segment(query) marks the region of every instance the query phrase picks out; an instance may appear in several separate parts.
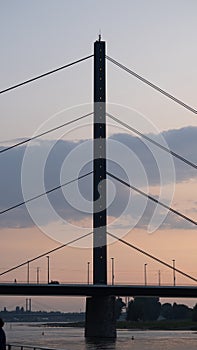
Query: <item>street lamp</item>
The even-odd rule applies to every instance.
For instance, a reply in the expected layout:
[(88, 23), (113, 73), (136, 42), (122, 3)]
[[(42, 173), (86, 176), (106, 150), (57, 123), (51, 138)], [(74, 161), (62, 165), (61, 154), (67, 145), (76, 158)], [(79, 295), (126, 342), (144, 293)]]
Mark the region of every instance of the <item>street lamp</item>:
[(27, 263), (27, 282), (29, 285), (30, 277), (30, 273), (29, 260)]
[(40, 268), (38, 266), (37, 268), (37, 284), (39, 284), (39, 272)]
[(161, 283), (161, 271), (159, 269), (158, 274), (158, 284), (160, 287)]
[(144, 266), (144, 283), (146, 287), (147, 284), (147, 263), (145, 263)]
[(87, 265), (87, 284), (89, 284), (90, 280), (90, 263), (88, 260)]
[(175, 286), (176, 285), (176, 281), (175, 270), (175, 259), (172, 260), (173, 264), (173, 285)]
[(49, 261), (50, 257), (48, 256), (45, 257), (48, 259), (47, 268), (47, 282), (49, 285), (50, 279), (50, 262)]
[(114, 275), (114, 259), (112, 256), (111, 260), (112, 266), (112, 277), (111, 275), (112, 279), (112, 285), (114, 285), (114, 280), (115, 276)]

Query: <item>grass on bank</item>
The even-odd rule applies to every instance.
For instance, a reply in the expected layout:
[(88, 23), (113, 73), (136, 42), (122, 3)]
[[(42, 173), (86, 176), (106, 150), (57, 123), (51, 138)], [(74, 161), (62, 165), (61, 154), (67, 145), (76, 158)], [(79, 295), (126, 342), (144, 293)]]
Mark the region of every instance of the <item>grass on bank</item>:
[(157, 330), (197, 330), (197, 322), (194, 322), (190, 320), (163, 320), (159, 321), (140, 321), (136, 322), (132, 321), (118, 321), (117, 324), (117, 328), (120, 329), (128, 329)]

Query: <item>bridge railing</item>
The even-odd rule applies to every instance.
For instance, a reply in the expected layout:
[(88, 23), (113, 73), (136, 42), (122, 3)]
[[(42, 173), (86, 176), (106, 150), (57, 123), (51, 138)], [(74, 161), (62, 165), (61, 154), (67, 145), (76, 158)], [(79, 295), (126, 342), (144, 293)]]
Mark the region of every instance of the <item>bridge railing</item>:
[(6, 344), (6, 349), (9, 350), (24, 350), (28, 349), (35, 350), (57, 350), (57, 349), (45, 347), (34, 346), (21, 344), (12, 344), (8, 343), (10, 344)]

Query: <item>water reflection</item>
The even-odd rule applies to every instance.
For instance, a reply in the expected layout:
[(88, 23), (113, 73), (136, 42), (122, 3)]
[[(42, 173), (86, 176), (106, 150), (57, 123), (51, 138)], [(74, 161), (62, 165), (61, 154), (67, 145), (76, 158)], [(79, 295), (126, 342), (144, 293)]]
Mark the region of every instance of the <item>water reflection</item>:
[(86, 350), (115, 350), (116, 348), (116, 339), (102, 339), (98, 338), (90, 339), (86, 338), (85, 341), (86, 346)]

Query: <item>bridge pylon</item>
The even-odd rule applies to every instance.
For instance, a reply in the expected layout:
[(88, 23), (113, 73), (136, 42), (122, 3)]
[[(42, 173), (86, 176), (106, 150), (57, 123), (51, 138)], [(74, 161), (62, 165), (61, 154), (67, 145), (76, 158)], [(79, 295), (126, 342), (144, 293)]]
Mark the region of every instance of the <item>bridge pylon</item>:
[(106, 83), (105, 74), (105, 42), (100, 40), (100, 39), (94, 43), (94, 162), (93, 166), (94, 170), (93, 199), (93, 284), (107, 284), (107, 246), (106, 227), (107, 223), (106, 196), (106, 98), (105, 87)]
[[(105, 42), (101, 40), (101, 36), (99, 34), (99, 39), (94, 44), (94, 165), (93, 163), (94, 171), (93, 196), (94, 203), (93, 204), (93, 283), (107, 285), (107, 235), (106, 231), (107, 223), (106, 194), (106, 74), (105, 63), (106, 59), (105, 50)], [(112, 296), (101, 296), (97, 297), (86, 298), (86, 314), (85, 337), (112, 338), (116, 338), (115, 298)]]

